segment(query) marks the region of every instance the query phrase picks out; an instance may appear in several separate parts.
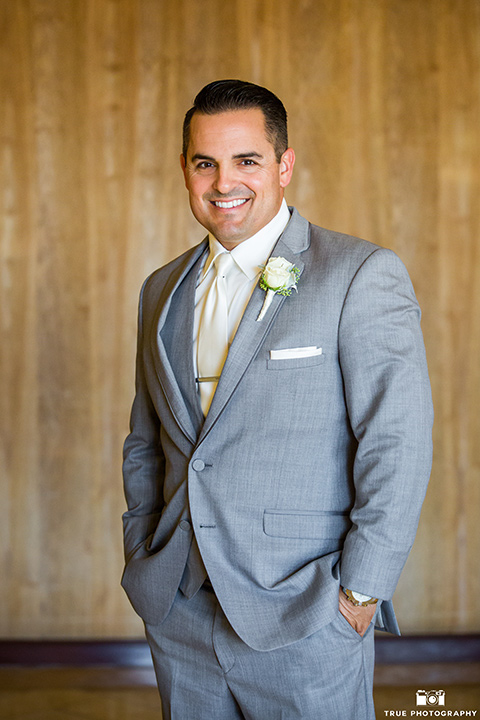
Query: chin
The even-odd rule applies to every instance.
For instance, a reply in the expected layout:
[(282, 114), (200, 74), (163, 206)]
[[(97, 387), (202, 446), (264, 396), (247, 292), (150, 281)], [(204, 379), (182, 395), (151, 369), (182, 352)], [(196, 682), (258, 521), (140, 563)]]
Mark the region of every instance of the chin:
[(248, 237), (248, 231), (244, 226), (238, 227), (227, 227), (220, 225), (212, 226), (210, 230), (215, 237), (221, 242), (239, 242), (247, 237)]

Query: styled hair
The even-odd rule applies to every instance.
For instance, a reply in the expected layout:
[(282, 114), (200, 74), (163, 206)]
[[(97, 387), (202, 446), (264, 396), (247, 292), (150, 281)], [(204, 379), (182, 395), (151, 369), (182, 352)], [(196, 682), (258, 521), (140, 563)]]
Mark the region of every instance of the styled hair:
[(192, 117), (196, 112), (211, 115), (229, 111), (252, 109), (258, 108), (263, 112), (265, 120), (265, 129), (267, 138), (274, 148), (277, 162), (279, 163), (283, 154), (288, 147), (287, 114), (284, 105), (276, 95), (266, 88), (249, 82), (233, 79), (225, 79), (212, 82), (203, 87), (195, 98), (193, 107), (188, 110), (185, 116), (183, 126), (183, 143), (182, 152), (186, 159), (190, 135), (190, 125)]

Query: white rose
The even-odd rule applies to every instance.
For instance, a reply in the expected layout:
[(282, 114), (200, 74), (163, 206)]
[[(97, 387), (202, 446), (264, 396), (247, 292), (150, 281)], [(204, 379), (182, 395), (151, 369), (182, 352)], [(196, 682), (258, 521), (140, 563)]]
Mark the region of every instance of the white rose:
[(295, 276), (292, 271), (294, 266), (283, 258), (280, 257), (276, 258), (270, 258), (263, 273), (263, 278), (267, 286), (275, 290), (279, 290), (286, 288), (293, 287), (295, 284)]
[(290, 295), (293, 289), (297, 290), (297, 284), (300, 273), (298, 269), (291, 263), (283, 257), (275, 257), (269, 259), (262, 274), (260, 282), (260, 287), (267, 292), (266, 294), (262, 308), (257, 318), (257, 322), (262, 320), (271, 304), (274, 296), (278, 292), (286, 296)]

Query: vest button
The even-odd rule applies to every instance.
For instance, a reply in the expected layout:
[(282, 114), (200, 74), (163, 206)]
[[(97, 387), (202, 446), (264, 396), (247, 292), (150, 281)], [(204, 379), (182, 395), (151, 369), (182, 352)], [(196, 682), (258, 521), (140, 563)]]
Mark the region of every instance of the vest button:
[(199, 459), (195, 459), (192, 464), (192, 469), (198, 472), (199, 472), (203, 471), (205, 467), (205, 463), (203, 460)]
[(182, 519), (179, 524), (179, 526), (182, 530), (187, 531), (189, 531), (191, 527), (191, 525), (190, 521), (186, 519)]

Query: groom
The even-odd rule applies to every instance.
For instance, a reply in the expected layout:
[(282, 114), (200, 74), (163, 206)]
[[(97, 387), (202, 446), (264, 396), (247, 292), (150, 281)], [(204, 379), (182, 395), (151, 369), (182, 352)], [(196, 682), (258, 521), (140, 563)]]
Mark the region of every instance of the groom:
[(135, 609), (143, 619), (154, 662), (165, 718), (203, 719), (372, 720), (373, 625), (398, 634), (391, 599), (415, 535), (430, 470), (432, 409), (418, 305), (406, 270), (394, 253), (365, 241), (313, 226), (284, 201), (284, 190), (291, 178), (296, 156), (288, 146), (286, 112), (280, 100), (265, 88), (235, 80), (222, 80), (203, 87), (185, 118), (181, 163), (193, 215), (209, 232), (204, 241), (150, 276), (142, 288), (139, 308), (136, 392), (124, 454), (124, 477), (128, 511), (123, 515), (126, 565), (122, 583)]

